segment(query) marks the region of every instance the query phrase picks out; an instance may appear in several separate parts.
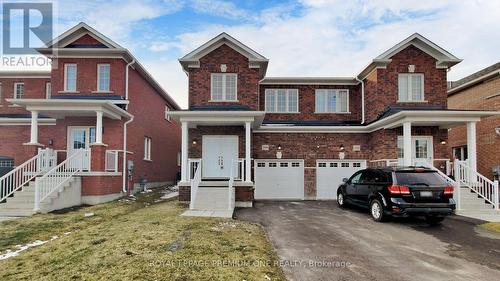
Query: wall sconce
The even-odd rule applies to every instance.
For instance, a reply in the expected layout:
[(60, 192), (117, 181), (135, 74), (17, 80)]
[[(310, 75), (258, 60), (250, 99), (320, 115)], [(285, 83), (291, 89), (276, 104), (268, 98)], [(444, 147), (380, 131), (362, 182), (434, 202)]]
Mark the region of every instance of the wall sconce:
[(54, 139), (49, 139), (48, 141), (48, 145), (52, 146), (54, 141), (52, 140)]
[(282, 150), (282, 147), (279, 143), (277, 147), (278, 150)]
[(345, 149), (344, 145), (342, 143), (340, 146), (340, 151), (344, 151)]
[(195, 139), (193, 139), (192, 144), (192, 145), (196, 145), (197, 144), (197, 140)]
[(440, 140), (441, 145), (446, 145), (447, 144), (446, 140), (442, 139), (443, 140)]
[(317, 147), (318, 150), (320, 147), (320, 145), (315, 146)]

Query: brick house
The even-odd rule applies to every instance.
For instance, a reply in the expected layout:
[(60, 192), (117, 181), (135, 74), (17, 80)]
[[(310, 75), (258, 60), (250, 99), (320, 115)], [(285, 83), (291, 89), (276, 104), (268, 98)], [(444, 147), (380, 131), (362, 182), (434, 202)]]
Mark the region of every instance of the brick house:
[[(222, 33), (179, 60), (189, 79), (189, 109), (169, 113), (182, 126), (182, 141), (180, 201), (189, 201), (192, 211), (208, 211), (229, 210), (214, 215), (229, 216), (235, 206), (251, 206), (254, 199), (311, 200), (336, 198), (336, 189), (343, 179), (368, 166), (403, 165), (407, 166), (420, 165), (436, 167), (446, 172), (449, 159), (448, 146), (448, 128), (466, 124), (470, 133), (474, 134), (476, 121), (493, 113), (480, 111), (450, 110), (447, 105), (447, 69), (462, 61), (419, 34), (413, 34), (374, 59), (358, 75), (351, 77), (266, 77), (268, 59), (227, 34)], [(470, 167), (476, 167), (476, 157), (469, 157)], [(475, 149), (475, 141), (469, 146)], [(468, 153), (476, 155), (472, 148)]]
[[(448, 107), (453, 109), (474, 110), (489, 110), (500, 111), (500, 62), (451, 83), (448, 92)], [(484, 117), (477, 125), (477, 157), (482, 160), (478, 162), (478, 171), (489, 178), (498, 180), (500, 176), (500, 116)], [(467, 134), (465, 126), (460, 126), (449, 130), (449, 145), (451, 154), (453, 158), (461, 160), (467, 160)]]
[[(49, 43), (47, 48), (38, 49), (39, 53), (52, 59), (52, 70), (44, 72), (0, 72), (0, 156), (4, 159), (12, 160), (18, 171), (0, 180), (0, 202), (7, 200), (6, 204), (0, 204), (0, 215), (25, 215), (32, 214), (34, 201), (38, 201), (38, 210), (45, 211), (80, 204), (95, 204), (115, 199), (138, 187), (142, 181), (151, 186), (175, 182), (179, 170), (178, 155), (180, 151), (180, 125), (165, 114), (170, 110), (179, 110), (179, 106), (134, 57), (129, 51), (86, 24), (80, 23)], [(38, 194), (32, 196), (15, 196), (19, 194), (35, 193), (35, 189)], [(19, 201), (24, 197), (29, 198), (24, 202)]]

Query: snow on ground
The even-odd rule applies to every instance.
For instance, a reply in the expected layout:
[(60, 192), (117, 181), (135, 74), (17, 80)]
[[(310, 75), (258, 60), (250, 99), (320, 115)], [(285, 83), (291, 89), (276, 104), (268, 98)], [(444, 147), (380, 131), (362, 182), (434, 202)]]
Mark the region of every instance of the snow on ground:
[[(4, 254), (0, 254), (0, 260), (4, 260), (13, 257), (17, 256), (22, 252), (27, 250), (30, 248), (39, 246), (51, 241), (55, 240), (60, 238), (60, 237), (56, 235), (51, 238), (52, 239), (41, 241), (43, 240), (37, 240), (33, 242), (23, 245), (16, 245), (16, 250), (12, 250), (8, 249)], [(67, 232), (63, 234), (66, 236), (70, 234), (70, 232)]]

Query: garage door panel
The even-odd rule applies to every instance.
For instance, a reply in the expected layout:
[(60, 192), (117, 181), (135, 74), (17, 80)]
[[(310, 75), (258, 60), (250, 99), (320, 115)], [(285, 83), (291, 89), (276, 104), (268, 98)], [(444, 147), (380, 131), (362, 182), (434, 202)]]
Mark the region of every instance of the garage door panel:
[(255, 193), (254, 195), (256, 199), (274, 199), (278, 200), (293, 199), (304, 199), (304, 161), (295, 159), (284, 159), (282, 160), (255, 160)]
[(340, 184), (342, 184), (342, 178), (348, 178), (357, 171), (361, 170), (366, 168), (366, 160), (317, 160), (316, 173), (317, 199), (323, 200), (327, 200), (336, 199), (336, 192)]

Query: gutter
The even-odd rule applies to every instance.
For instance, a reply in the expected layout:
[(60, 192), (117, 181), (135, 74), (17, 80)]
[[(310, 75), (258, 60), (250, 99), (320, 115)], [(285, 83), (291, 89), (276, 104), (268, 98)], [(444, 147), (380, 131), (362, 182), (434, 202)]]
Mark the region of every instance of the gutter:
[[(123, 160), (122, 167), (123, 171), (122, 176), (122, 190), (125, 194), (127, 191), (127, 157), (127, 125), (132, 122), (133, 122), (134, 118), (132, 114), (130, 119), (124, 123), (123, 128)], [(128, 102), (129, 92), (129, 67), (133, 64), (135, 63), (135, 59), (132, 59), (132, 61), (126, 65), (125, 82), (125, 97)], [(127, 111), (128, 107), (128, 103), (125, 108)]]
[[(126, 65), (125, 82), (125, 98), (128, 102), (129, 94), (129, 89), (128, 85), (129, 77), (129, 67), (136, 62), (134, 57), (131, 62)], [(127, 111), (128, 107), (128, 103), (125, 108)]]
[(357, 76), (355, 77), (356, 81), (357, 81), (361, 83), (361, 99), (362, 113), (362, 117), (361, 124), (364, 124), (365, 122), (365, 96), (364, 85), (364, 81), (360, 79)]

